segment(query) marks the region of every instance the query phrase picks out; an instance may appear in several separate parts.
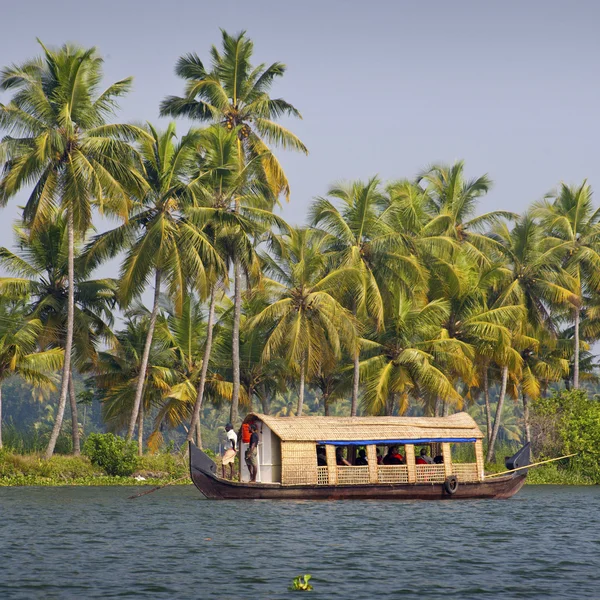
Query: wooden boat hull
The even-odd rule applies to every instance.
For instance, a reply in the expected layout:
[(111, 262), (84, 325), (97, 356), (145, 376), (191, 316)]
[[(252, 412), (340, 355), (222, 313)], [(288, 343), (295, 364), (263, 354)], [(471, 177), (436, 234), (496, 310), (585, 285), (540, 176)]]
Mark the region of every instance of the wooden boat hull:
[(263, 483), (242, 483), (229, 481), (218, 477), (209, 465), (213, 462), (200, 450), (190, 443), (190, 473), (192, 481), (198, 490), (209, 499), (275, 499), (298, 500), (382, 499), (407, 500), (443, 500), (466, 499), (506, 499), (518, 492), (525, 482), (526, 474), (509, 475), (482, 482), (460, 483), (455, 493), (451, 495), (447, 493), (442, 483), (340, 485), (298, 486)]

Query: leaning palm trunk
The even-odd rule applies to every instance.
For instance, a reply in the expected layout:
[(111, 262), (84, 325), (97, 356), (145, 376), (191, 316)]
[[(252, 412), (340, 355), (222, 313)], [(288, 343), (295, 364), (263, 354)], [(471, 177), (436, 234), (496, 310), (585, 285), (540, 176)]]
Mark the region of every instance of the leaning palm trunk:
[(579, 333), (580, 325), (580, 308), (577, 306), (575, 309), (575, 318), (574, 341), (574, 354), (573, 377), (573, 389), (579, 389), (579, 365), (580, 343), (580, 337)]
[(241, 264), (239, 258), (236, 257), (234, 264), (234, 312), (232, 338), (232, 360), (233, 380), (232, 399), (230, 415), (230, 421), (235, 428), (238, 419), (238, 413), (240, 389), (240, 353), (239, 346), (240, 330), (241, 308)]
[(531, 429), (530, 425), (529, 404), (529, 400), (526, 394), (524, 392), (522, 396), (523, 406), (524, 425), (525, 433), (525, 439), (527, 443), (531, 442)]
[(147, 334), (141, 362), (133, 408), (129, 424), (127, 435), (127, 440), (131, 440), (133, 436), (138, 418), (138, 414), (140, 409), (146, 377), (146, 374), (153, 337), (154, 330), (158, 313), (161, 278), (161, 271), (157, 268), (155, 279), (155, 290), (152, 310)]
[(66, 404), (70, 378), (71, 356), (74, 328), (74, 224), (72, 208), (68, 208), (68, 221), (67, 225), (68, 239), (68, 281), (67, 328), (64, 352), (64, 360), (60, 394), (57, 412), (53, 428), (45, 455), (46, 460), (52, 457), (61, 430)]
[(489, 445), (492, 430), (491, 411), (489, 393), (489, 367), (486, 365), (484, 368), (483, 379), (484, 395), (486, 415), (486, 423), (487, 429), (486, 434), (487, 440)]
[(69, 375), (69, 392), (71, 413), (72, 429), (72, 436), (73, 456), (80, 456), (80, 441), (77, 406), (75, 390), (73, 380), (72, 371)]
[[(205, 348), (202, 363), (201, 373), (196, 401), (194, 406), (192, 418), (186, 439), (186, 441), (192, 441), (196, 427), (200, 420), (200, 413), (202, 406), (207, 373), (212, 347), (215, 307), (215, 285), (211, 288), (209, 309), (207, 325), (207, 335)], [(201, 440), (198, 440), (198, 447), (201, 447)]]
[(357, 414), (358, 396), (359, 386), (360, 368), (359, 351), (357, 350), (353, 358), (353, 387), (352, 391), (351, 412), (351, 417), (355, 417)]
[(3, 447), (2, 434), (2, 391), (0, 386), (0, 449), (4, 448)]
[(502, 372), (502, 380), (500, 393), (491, 437), (489, 442), (486, 460), (488, 462), (493, 462), (494, 458), (494, 449), (501, 422), (501, 416), (507, 387), (508, 377), (508, 367), (504, 365)]
[(300, 364), (300, 374), (299, 393), (297, 409), (297, 416), (301, 416), (302, 414), (304, 400), (305, 378), (305, 362), (303, 358)]
[(142, 403), (139, 410), (138, 427), (138, 455), (141, 456), (143, 455), (143, 441), (144, 419), (144, 408)]

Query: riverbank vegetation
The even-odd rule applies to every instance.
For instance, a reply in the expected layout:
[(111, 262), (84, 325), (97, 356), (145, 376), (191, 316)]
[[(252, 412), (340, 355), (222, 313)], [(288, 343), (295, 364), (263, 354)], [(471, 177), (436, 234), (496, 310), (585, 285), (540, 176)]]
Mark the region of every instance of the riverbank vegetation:
[[(311, 203), (305, 226), (291, 226), (275, 213), (280, 201), (292, 198), (289, 182), (274, 150), (309, 151), (286, 126), (300, 111), (270, 91), (287, 70), (282, 63), (252, 64), (253, 42), (244, 34), (223, 33), (220, 47), (212, 47), (210, 65), (193, 53), (180, 58), (175, 68), (184, 85), (182, 96), (168, 95), (160, 106), (161, 115), (196, 122), (188, 131), (117, 122), (118, 100), (131, 89), (131, 77), (107, 85), (102, 79), (102, 59), (96, 50), (69, 45), (54, 49), (41, 46), (41, 57), (2, 69), (0, 87), (8, 100), (0, 106), (0, 205), (26, 196), (14, 243), (0, 252), (0, 382), (0, 449), (3, 423), (9, 448), (19, 451), (70, 452), (77, 458), (88, 433), (105, 429), (137, 440), (138, 454), (164, 456), (165, 443), (191, 440), (219, 449), (218, 427), (250, 410), (276, 414), (441, 415), (468, 409), (486, 434), (487, 462), (495, 464), (497, 445), (533, 441), (538, 457), (577, 447), (581, 455), (573, 463), (581, 476), (598, 482), (597, 447), (596, 365), (590, 349), (600, 336), (600, 217), (589, 183), (561, 184), (520, 213), (481, 210), (492, 183), (488, 175), (468, 176), (463, 162), (433, 165), (416, 174), (398, 173), (398, 179), (337, 182)], [(1, 456), (7, 478), (72, 468), (74, 479), (92, 477), (95, 469), (85, 458), (43, 463), (35, 455), (21, 460), (6, 451)], [(108, 260), (119, 260), (118, 276), (98, 277)], [(116, 219), (114, 228), (98, 233), (99, 214)], [(560, 423), (550, 436), (544, 427), (550, 422)]]

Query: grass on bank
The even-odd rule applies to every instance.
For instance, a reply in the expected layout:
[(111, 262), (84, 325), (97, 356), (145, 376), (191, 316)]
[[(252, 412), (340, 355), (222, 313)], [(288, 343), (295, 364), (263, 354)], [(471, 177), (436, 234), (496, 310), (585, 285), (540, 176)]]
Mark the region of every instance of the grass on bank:
[[(89, 486), (108, 485), (160, 485), (182, 477), (188, 472), (187, 460), (184, 455), (165, 453), (142, 456), (134, 473), (130, 476), (109, 476), (100, 468), (93, 465), (86, 456), (79, 457), (56, 455), (49, 460), (44, 460), (41, 453), (23, 455), (4, 450), (0, 452), (0, 486), (50, 486), (73, 485)], [(144, 476), (145, 480), (139, 480), (135, 478)], [(180, 484), (186, 484), (185, 480)]]

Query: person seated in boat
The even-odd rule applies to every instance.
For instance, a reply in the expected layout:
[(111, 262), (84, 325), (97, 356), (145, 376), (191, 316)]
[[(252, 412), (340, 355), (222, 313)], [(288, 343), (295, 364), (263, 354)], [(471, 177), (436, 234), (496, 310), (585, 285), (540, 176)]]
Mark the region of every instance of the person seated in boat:
[(443, 456), (442, 455), (438, 455), (434, 457), (433, 462), (435, 464), (443, 464), (444, 462)]
[(433, 459), (427, 454), (427, 450), (426, 448), (422, 448), (418, 457), (416, 458), (415, 463), (418, 464), (433, 464)]
[(343, 448), (341, 447), (337, 447), (336, 450), (336, 464), (339, 466), (352, 466), (350, 462), (344, 457), (343, 452)]
[(256, 482), (258, 460), (257, 462), (257, 451), (259, 439), (257, 425), (253, 423), (249, 426), (251, 431), (249, 447), (246, 451), (245, 456), (246, 463), (250, 474), (250, 482)]
[(326, 451), (324, 446), (318, 446), (317, 449), (317, 465), (320, 466), (327, 466)]
[(227, 447), (222, 457), (222, 477), (226, 478), (225, 471), (226, 473), (226, 465), (230, 465), (230, 479), (233, 479), (234, 463), (237, 452), (237, 435), (233, 429), (233, 425), (231, 423), (227, 423), (225, 427), (227, 442)]
[(368, 466), (368, 462), (365, 449), (360, 449), (357, 457), (355, 463), (356, 466)]
[(377, 464), (379, 465), (383, 464), (382, 461), (383, 460), (380, 449), (378, 448), (376, 448), (376, 456)]
[(404, 464), (404, 460), (402, 455), (398, 452), (398, 446), (393, 445), (388, 448), (388, 453), (384, 457), (382, 461), (384, 465), (399, 465)]

